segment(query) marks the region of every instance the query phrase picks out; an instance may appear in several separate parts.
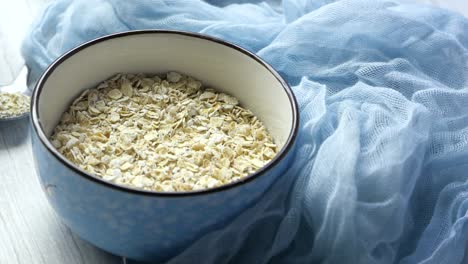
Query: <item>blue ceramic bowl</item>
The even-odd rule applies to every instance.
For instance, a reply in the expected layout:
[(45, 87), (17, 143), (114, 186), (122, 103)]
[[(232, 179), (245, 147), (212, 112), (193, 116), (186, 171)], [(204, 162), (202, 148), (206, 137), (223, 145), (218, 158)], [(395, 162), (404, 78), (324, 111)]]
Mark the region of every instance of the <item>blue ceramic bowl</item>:
[[(32, 143), (36, 166), (44, 192), (52, 206), (68, 227), (82, 238), (101, 248), (114, 254), (140, 260), (163, 260), (172, 256), (202, 235), (222, 226), (257, 201), (272, 184), (279, 178), (290, 163), (299, 120), (297, 104), (291, 90), (281, 77), (267, 64), (255, 55), (237, 46), (218, 39), (198, 34), (176, 31), (147, 30), (120, 33), (95, 39), (72, 50), (55, 61), (45, 72), (37, 84), (32, 96), (31, 117), (33, 126)], [(195, 77), (207, 85), (234, 95), (246, 107), (252, 110), (264, 123), (280, 147), (279, 154), (262, 169), (240, 181), (220, 187), (200, 191), (169, 193), (154, 192), (121, 186), (105, 181), (82, 170), (70, 162), (56, 150), (48, 139), (62, 114), (80, 93), (119, 72), (148, 73), (165, 72), (175, 70)]]

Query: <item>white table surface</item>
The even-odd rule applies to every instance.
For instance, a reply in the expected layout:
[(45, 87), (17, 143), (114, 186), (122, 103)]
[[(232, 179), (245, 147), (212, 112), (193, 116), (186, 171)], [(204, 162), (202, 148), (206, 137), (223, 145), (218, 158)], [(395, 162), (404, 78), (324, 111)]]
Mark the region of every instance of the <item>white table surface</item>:
[[(126, 263), (123, 259), (100, 250), (76, 237), (60, 220), (48, 203), (40, 187), (33, 163), (30, 141), (30, 127), (28, 119), (0, 123), (0, 264), (109, 264)], [(468, 16), (468, 1), (419, 0), (425, 2), (431, 2), (437, 4), (454, 2), (462, 13)], [(24, 2), (34, 10), (41, 3), (49, 0), (14, 0)], [(21, 76), (15, 85), (25, 85), (24, 76)], [(468, 253), (464, 262), (468, 264)]]
[(78, 238), (64, 225), (53, 211), (41, 189), (34, 167), (30, 142), (30, 126), (28, 118), (21, 120), (0, 123), (0, 264), (14, 264), (18, 263), (31, 264), (111, 264), (122, 263), (121, 259), (106, 253), (94, 247)]

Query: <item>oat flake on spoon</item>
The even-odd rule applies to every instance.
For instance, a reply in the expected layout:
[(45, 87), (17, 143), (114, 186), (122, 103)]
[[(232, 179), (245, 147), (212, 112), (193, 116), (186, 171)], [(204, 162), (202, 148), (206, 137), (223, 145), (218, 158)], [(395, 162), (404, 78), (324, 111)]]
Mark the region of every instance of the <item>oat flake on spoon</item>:
[(0, 120), (4, 120), (17, 119), (25, 116), (28, 114), (30, 107), (30, 97), (20, 93), (8, 93), (0, 93)]

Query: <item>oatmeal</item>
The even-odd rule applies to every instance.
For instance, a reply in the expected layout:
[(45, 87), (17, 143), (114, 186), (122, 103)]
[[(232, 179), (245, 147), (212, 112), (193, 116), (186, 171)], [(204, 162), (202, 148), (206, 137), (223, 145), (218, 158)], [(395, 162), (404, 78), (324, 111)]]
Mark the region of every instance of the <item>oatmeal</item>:
[(203, 86), (200, 81), (176, 72), (169, 72), (164, 77), (139, 74), (119, 74), (92, 89), (85, 90), (63, 115), (51, 138), (52, 143), (67, 159), (89, 173), (115, 183), (154, 191), (173, 192), (199, 190), (216, 187), (240, 180), (262, 167), (276, 155), (277, 149), (270, 134), (252, 112), (240, 106), (238, 101), (235, 97)]
[(30, 107), (30, 101), (29, 97), (20, 93), (0, 93), (0, 118), (11, 118), (19, 116), (29, 111)]

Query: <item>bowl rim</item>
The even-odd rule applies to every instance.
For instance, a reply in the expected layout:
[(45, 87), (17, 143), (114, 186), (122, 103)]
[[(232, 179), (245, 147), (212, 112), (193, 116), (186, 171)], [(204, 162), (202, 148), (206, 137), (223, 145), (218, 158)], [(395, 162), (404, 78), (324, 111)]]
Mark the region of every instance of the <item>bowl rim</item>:
[[(49, 65), (37, 82), (32, 93), (31, 100), (30, 116), (33, 128), (40, 141), (51, 154), (67, 167), (79, 175), (86, 179), (116, 190), (141, 195), (168, 197), (179, 197), (200, 195), (213, 193), (228, 190), (247, 183), (259, 177), (275, 167), (288, 154), (294, 143), (298, 133), (299, 123), (299, 113), (297, 101), (290, 87), (273, 67), (267, 63), (257, 55), (233, 43), (214, 37), (203, 34), (178, 30), (144, 29), (146, 30), (132, 30), (115, 33), (99, 37), (86, 42), (66, 52)], [(267, 69), (277, 80), (282, 86), (288, 97), (292, 112), (292, 125), (287, 139), (284, 145), (274, 158), (261, 168), (255, 172), (238, 181), (212, 188), (194, 191), (174, 192), (160, 192), (141, 189), (134, 187), (121, 185), (102, 179), (87, 172), (78, 167), (67, 159), (55, 149), (45, 134), (42, 127), (40, 117), (38, 111), (38, 103), (44, 85), (49, 77), (54, 71), (59, 66), (70, 57), (90, 46), (109, 40), (124, 37), (142, 34), (170, 34), (201, 39), (223, 45), (229, 48), (234, 49), (246, 55)]]

